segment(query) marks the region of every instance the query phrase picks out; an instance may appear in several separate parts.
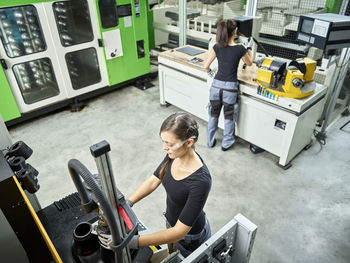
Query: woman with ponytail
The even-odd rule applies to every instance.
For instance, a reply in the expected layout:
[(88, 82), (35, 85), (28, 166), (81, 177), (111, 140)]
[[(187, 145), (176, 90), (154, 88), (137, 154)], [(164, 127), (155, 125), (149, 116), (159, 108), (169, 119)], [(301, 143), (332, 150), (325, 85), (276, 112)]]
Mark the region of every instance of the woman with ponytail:
[(222, 106), (223, 106), (224, 118), (224, 135), (222, 143), (222, 150), (225, 151), (232, 147), (235, 141), (235, 124), (238, 115), (239, 101), (239, 83), (237, 77), (237, 70), (241, 58), (246, 65), (251, 66), (252, 64), (251, 48), (246, 48), (242, 45), (236, 45), (234, 39), (237, 33), (237, 23), (233, 20), (223, 20), (218, 22), (216, 36), (216, 43), (210, 51), (207, 59), (205, 63), (205, 68), (209, 71), (209, 67), (216, 57), (218, 61), (218, 71), (214, 78), (210, 91), (209, 104), (209, 117), (207, 135), (207, 143), (209, 147), (214, 147), (216, 143), (216, 135), (218, 128), (218, 120)]
[(167, 229), (151, 234), (134, 237), (129, 244), (130, 248), (136, 248), (139, 246), (170, 244), (175, 243), (175, 247), (186, 257), (208, 239), (211, 234), (210, 226), (203, 210), (211, 187), (211, 177), (208, 169), (201, 158), (195, 150), (195, 145), (199, 135), (197, 123), (190, 114), (180, 112), (171, 115), (164, 121), (160, 129), (160, 135), (166, 155), (164, 159), (155, 171), (153, 175), (140, 185), (137, 189), (129, 198), (129, 203), (132, 205), (148, 195), (152, 192), (162, 183), (167, 195), (165, 216), (167, 220)]

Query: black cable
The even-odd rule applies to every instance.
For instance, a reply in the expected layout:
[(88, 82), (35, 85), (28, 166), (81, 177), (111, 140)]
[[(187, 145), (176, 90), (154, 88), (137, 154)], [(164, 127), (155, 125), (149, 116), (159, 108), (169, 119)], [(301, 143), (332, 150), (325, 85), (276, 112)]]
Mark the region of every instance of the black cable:
[[(322, 150), (323, 149), (323, 145), (316, 140), (315, 139), (311, 139), (313, 140), (309, 143), (311, 144), (306, 145), (303, 149), (305, 153), (302, 153), (306, 156), (311, 156), (319, 154)], [(315, 142), (318, 142), (318, 145), (320, 145), (320, 149), (316, 151), (314, 150), (316, 149)], [(305, 152), (307, 151), (312, 147), (313, 147), (313, 151), (308, 153)]]
[(342, 130), (344, 131), (346, 131), (342, 129), (350, 123), (350, 120), (348, 121), (338, 129)]
[(253, 37), (252, 37), (254, 41), (263, 51), (268, 58), (269, 56), (269, 55), (267, 51), (265, 49), (260, 43), (260, 42)]
[(314, 130), (313, 133), (317, 141), (322, 145), (326, 145), (326, 134), (318, 131), (316, 130)]

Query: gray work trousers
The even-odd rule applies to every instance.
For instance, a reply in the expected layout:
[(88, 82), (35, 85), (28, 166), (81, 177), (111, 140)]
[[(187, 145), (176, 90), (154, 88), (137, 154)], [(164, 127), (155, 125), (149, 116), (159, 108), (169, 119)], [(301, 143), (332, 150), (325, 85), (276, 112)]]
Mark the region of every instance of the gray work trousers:
[[(180, 251), (181, 255), (184, 257), (186, 257), (191, 254), (194, 250), (211, 237), (211, 230), (209, 222), (207, 218), (203, 229), (200, 233), (194, 235), (190, 234), (187, 234), (183, 239), (178, 242), (174, 244), (168, 244), (169, 252), (170, 254), (176, 250), (176, 249)], [(166, 227), (169, 228), (171, 227), (170, 223), (166, 220)]]
[(208, 108), (209, 117), (207, 135), (207, 143), (210, 148), (214, 145), (216, 135), (218, 128), (218, 121), (220, 112), (223, 105), (224, 119), (224, 135), (222, 143), (222, 147), (227, 148), (231, 147), (235, 141), (235, 122), (237, 121), (239, 106), (239, 82), (227, 82), (214, 79), (212, 85), (210, 89), (209, 103)]

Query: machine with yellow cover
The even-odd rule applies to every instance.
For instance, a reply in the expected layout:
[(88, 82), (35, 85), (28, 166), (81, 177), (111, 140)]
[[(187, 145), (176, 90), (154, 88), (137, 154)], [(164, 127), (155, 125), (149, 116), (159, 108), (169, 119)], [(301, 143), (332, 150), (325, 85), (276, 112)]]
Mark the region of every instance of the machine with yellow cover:
[(314, 72), (316, 68), (316, 61), (309, 58), (302, 58), (291, 61), (288, 67), (286, 69), (286, 62), (279, 61), (268, 56), (258, 63), (257, 82), (259, 84), (258, 91), (259, 94), (272, 99), (277, 100), (279, 96), (293, 98), (304, 98), (314, 93), (316, 85), (313, 80)]

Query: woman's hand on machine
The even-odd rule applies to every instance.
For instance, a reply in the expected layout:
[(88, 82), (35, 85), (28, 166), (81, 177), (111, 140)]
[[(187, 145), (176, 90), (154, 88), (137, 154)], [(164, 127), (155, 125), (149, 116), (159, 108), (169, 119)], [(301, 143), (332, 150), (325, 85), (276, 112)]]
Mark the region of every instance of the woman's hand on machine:
[(131, 200), (127, 199), (126, 202), (130, 207), (133, 207), (134, 204)]

